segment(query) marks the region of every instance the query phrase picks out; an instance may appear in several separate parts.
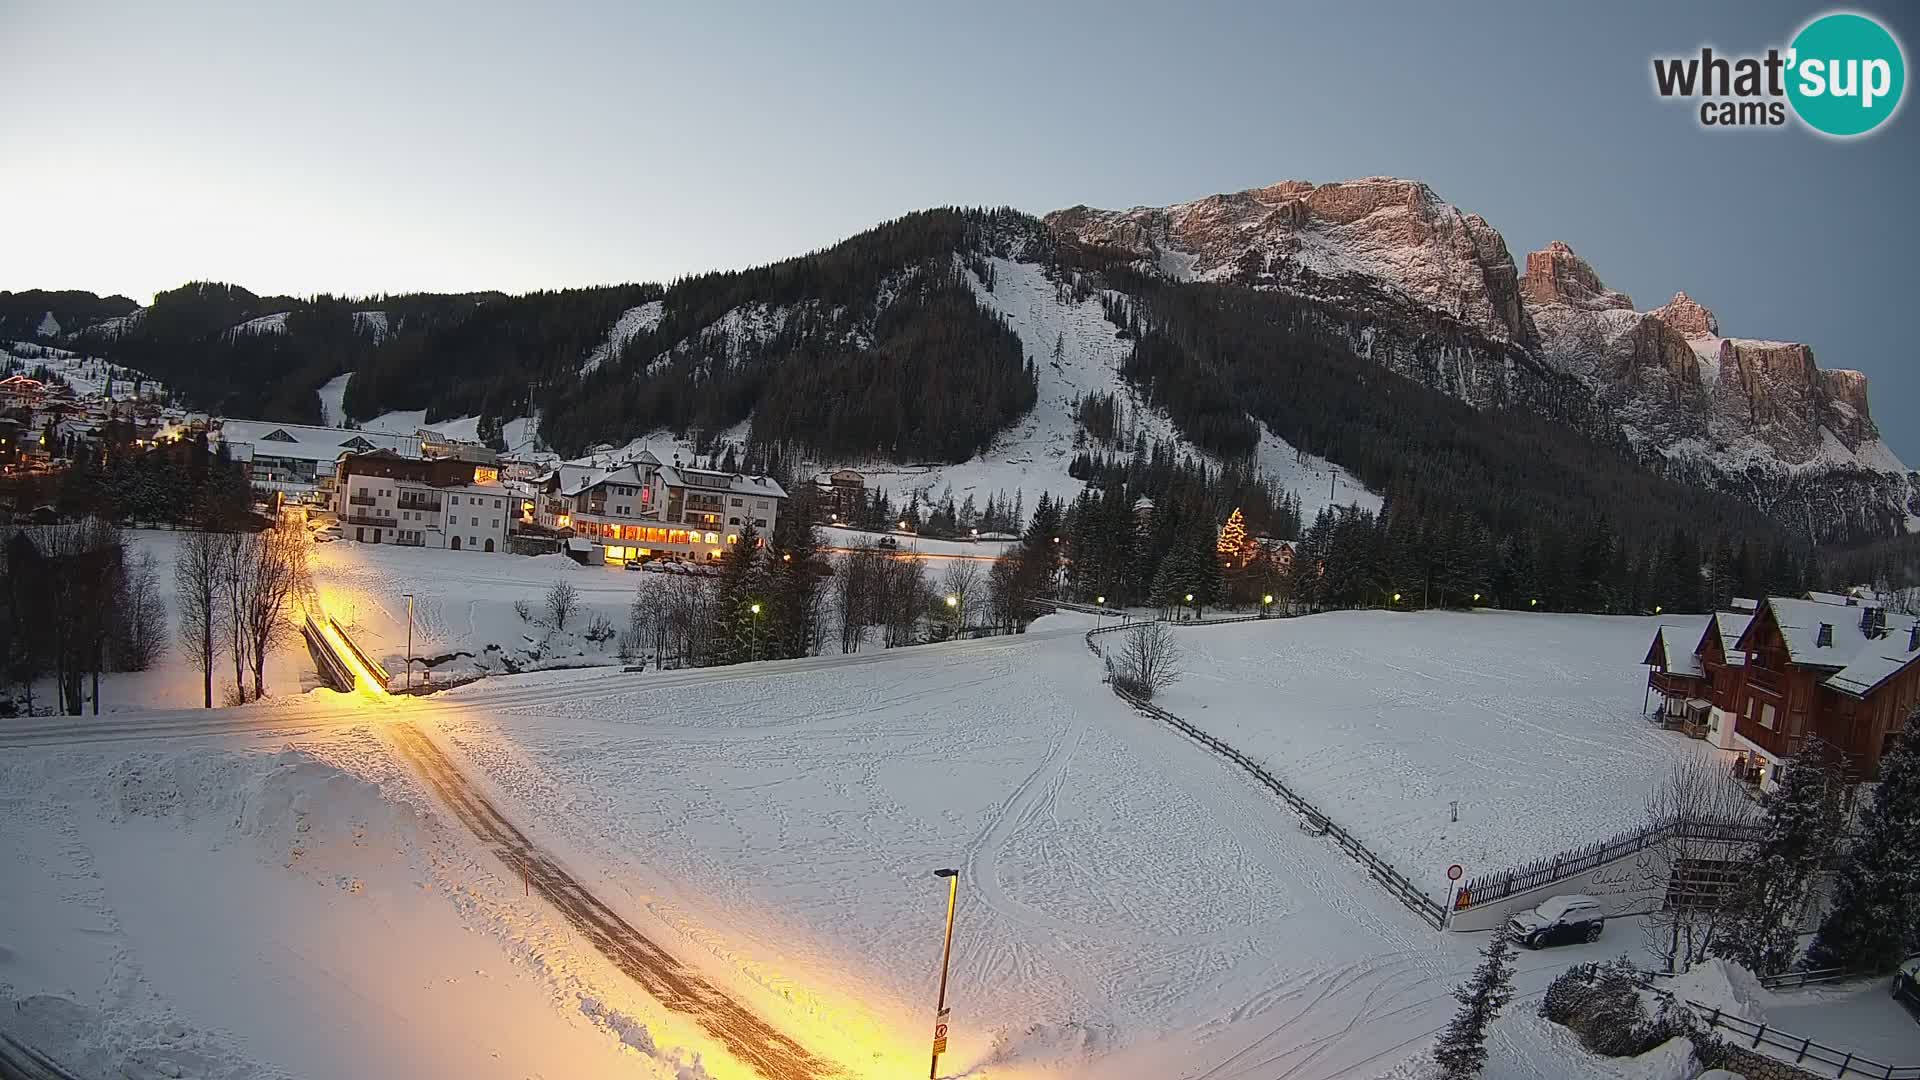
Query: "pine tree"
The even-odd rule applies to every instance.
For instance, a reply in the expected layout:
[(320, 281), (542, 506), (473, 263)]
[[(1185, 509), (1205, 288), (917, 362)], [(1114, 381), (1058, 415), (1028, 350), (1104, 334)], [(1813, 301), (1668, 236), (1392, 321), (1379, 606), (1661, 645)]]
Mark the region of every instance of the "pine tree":
[(1806, 957), (1809, 968), (1842, 967), (1866, 971), (1886, 971), (1920, 948), (1920, 709), (1909, 715), (1892, 751), (1883, 760), (1871, 807), (1838, 875), (1832, 908), (1822, 922)]
[(1513, 996), (1511, 984), (1513, 949), (1509, 934), (1503, 929), (1496, 931), (1493, 938), (1482, 952), (1483, 959), (1467, 982), (1453, 992), (1462, 1007), (1437, 1043), (1434, 1056), (1443, 1076), (1449, 1080), (1468, 1080), (1478, 1075), (1487, 1058), (1486, 1041), (1489, 1027)]
[(1789, 968), (1798, 950), (1799, 927), (1811, 898), (1812, 886), (1827, 855), (1839, 841), (1843, 825), (1843, 785), (1827, 745), (1812, 738), (1790, 761), (1778, 787), (1762, 796), (1765, 836), (1747, 863), (1747, 875), (1741, 883), (1730, 922), (1712, 947), (1715, 953), (1762, 975), (1778, 974)]

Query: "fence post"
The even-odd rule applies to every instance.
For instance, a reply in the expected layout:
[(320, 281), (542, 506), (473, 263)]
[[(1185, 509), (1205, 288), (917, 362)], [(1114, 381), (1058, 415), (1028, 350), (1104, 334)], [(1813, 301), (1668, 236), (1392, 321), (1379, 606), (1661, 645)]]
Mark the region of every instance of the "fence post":
[(1756, 1048), (1760, 1046), (1767, 1028), (1767, 1024), (1761, 1024), (1758, 1029), (1754, 1037), (1753, 1047)]
[(1803, 1037), (1803, 1045), (1801, 1049), (1797, 1054), (1795, 1060), (1795, 1064), (1800, 1063), (1805, 1057), (1811, 1042), (1810, 1037)]

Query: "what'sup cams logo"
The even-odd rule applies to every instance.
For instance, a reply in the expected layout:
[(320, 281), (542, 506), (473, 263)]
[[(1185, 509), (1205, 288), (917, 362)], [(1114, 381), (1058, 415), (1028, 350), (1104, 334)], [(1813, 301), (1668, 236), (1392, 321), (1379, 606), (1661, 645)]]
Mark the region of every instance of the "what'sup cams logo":
[(1653, 58), (1654, 87), (1660, 98), (1696, 101), (1699, 124), (1710, 129), (1784, 127), (1790, 113), (1819, 134), (1839, 138), (1863, 136), (1883, 126), (1898, 110), (1904, 93), (1905, 58), (1899, 41), (1875, 19), (1852, 12), (1823, 14), (1800, 29), (1786, 49), (1770, 48), (1763, 55), (1723, 56), (1704, 46), (1697, 56)]

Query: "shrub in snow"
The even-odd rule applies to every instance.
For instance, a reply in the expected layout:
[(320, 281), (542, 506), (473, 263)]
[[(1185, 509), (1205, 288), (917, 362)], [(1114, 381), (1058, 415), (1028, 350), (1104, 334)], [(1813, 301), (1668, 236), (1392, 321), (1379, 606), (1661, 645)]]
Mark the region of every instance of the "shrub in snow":
[(1182, 651), (1174, 640), (1173, 632), (1165, 623), (1149, 622), (1137, 626), (1127, 632), (1118, 658), (1108, 660), (1109, 676), (1115, 687), (1125, 694), (1142, 699), (1149, 699), (1158, 691), (1178, 680), (1181, 674)]
[(513, 603), (513, 609), (517, 616), (524, 622), (529, 622), (531, 618), (531, 612), (530, 605), (524, 600), (515, 600)]
[(1496, 931), (1492, 940), (1482, 952), (1483, 959), (1467, 983), (1457, 988), (1453, 994), (1462, 1006), (1439, 1040), (1434, 1055), (1441, 1076), (1450, 1080), (1467, 1080), (1478, 1075), (1487, 1058), (1486, 1041), (1488, 1028), (1512, 997), (1511, 985), (1513, 950), (1510, 935), (1503, 929)]
[(1577, 964), (1561, 974), (1550, 985), (1539, 1007), (1540, 1016), (1571, 1029), (1590, 1052), (1607, 1057), (1638, 1056), (1691, 1029), (1691, 1017), (1685, 1010), (1662, 1006), (1655, 1015), (1650, 1015), (1641, 991), (1647, 979), (1625, 956), (1611, 961)]
[(616, 632), (610, 620), (604, 615), (596, 613), (590, 621), (584, 635), (588, 641), (598, 644), (612, 639)]

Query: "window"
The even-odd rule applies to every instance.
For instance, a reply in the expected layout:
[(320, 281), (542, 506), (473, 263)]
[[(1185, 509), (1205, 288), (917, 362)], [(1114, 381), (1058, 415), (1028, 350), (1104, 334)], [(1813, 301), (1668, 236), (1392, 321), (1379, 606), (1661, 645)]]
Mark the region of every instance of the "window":
[(767, 527), (767, 523), (766, 519), (756, 519), (755, 522), (756, 527), (763, 529)]
[(473, 516), (470, 520), (470, 524), (477, 528), (479, 520), (477, 516)]
[(739, 526), (741, 523), (741, 519), (736, 516), (728, 518), (728, 524), (731, 526)]
[(489, 523), (491, 528), (497, 529), (499, 526), (499, 518), (492, 518)]
[(493, 500), (493, 509), (499, 509), (502, 505), (500, 499), (497, 498)]
[(459, 505), (459, 496), (453, 494), (450, 498), (450, 505)]
[(766, 509), (768, 505), (767, 500), (756, 500), (755, 507), (762, 510)]
[(1776, 720), (1776, 709), (1771, 703), (1761, 705), (1760, 714), (1760, 722), (1763, 727), (1771, 730), (1775, 728)]
[(743, 507), (743, 500), (737, 496), (730, 499), (730, 506), (735, 507)]

